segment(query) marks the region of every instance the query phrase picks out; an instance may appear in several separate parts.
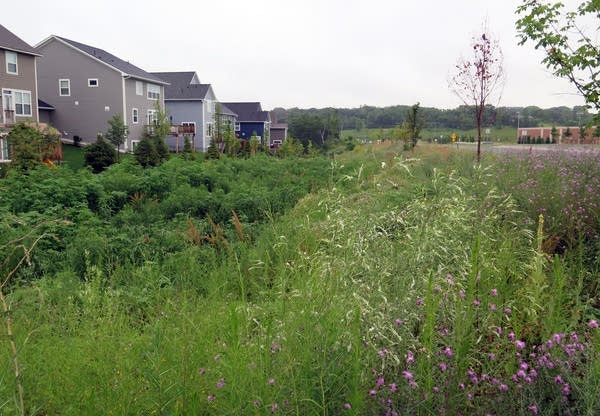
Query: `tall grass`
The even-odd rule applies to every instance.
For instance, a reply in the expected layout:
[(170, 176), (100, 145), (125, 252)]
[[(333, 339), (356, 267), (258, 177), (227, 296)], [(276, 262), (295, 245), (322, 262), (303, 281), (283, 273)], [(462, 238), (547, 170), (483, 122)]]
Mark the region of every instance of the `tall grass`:
[[(67, 261), (62, 269), (14, 286), (9, 296), (20, 358), (27, 414), (294, 414), (298, 415), (377, 414), (597, 414), (600, 410), (596, 390), (600, 384), (598, 310), (590, 281), (597, 275), (594, 263), (575, 246), (564, 255), (548, 256), (545, 243), (554, 232), (552, 220), (542, 222), (513, 188), (500, 186), (499, 175), (511, 169), (494, 161), (476, 167), (468, 155), (430, 150), (405, 155), (394, 148), (360, 146), (335, 160), (327, 172), (324, 187), (304, 196), (291, 210), (279, 215), (265, 208), (263, 223), (252, 223), (237, 210), (212, 222), (183, 215), (174, 208), (168, 222), (156, 212), (173, 194), (145, 191), (154, 198), (128, 200), (111, 216), (89, 222), (98, 226), (95, 236), (58, 229), (69, 243)], [(163, 184), (152, 189), (179, 189), (178, 182), (205, 183), (197, 170), (175, 163), (176, 173), (144, 173), (144, 183)], [(136, 175), (109, 173), (104, 186), (135, 195)], [(15, 414), (14, 388), (5, 376), (0, 386), (0, 404), (3, 414)], [(210, 174), (212, 189), (234, 186)], [(0, 362), (0, 374), (10, 374), (9, 356)], [(155, 227), (142, 227), (145, 218), (156, 220)], [(137, 228), (140, 238), (129, 242), (128, 237)], [(232, 171), (214, 164), (226, 177)]]

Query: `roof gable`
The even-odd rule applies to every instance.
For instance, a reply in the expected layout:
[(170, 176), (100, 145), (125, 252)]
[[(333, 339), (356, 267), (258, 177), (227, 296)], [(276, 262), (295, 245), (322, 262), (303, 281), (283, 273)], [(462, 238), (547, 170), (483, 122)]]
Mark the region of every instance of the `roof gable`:
[(146, 71), (132, 64), (117, 57), (102, 49), (65, 38), (53, 35), (36, 46), (38, 48), (54, 39), (67, 45), (116, 70), (127, 76), (161, 84), (167, 84), (166, 82)]
[(211, 88), (211, 84), (201, 84), (197, 82), (198, 78), (195, 72), (191, 71), (185, 72), (154, 72), (152, 74), (168, 83), (170, 85), (165, 86), (165, 100), (200, 100), (205, 99)]
[(0, 23), (0, 49), (3, 49), (21, 53), (36, 56), (41, 56), (35, 49), (2, 25)]
[(269, 113), (266, 111), (262, 111), (261, 103), (257, 102), (225, 102), (224, 105), (232, 111), (238, 115), (238, 120), (241, 122), (269, 122)]

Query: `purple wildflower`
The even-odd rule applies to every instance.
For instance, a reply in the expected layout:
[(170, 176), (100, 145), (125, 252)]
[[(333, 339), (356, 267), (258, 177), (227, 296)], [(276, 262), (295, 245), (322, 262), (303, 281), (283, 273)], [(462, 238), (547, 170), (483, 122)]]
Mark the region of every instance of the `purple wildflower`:
[(351, 410), (352, 408), (351, 404), (349, 403), (344, 403), (343, 408), (346, 410)]
[(591, 319), (588, 323), (588, 327), (591, 329), (595, 329), (599, 328), (599, 324), (598, 323), (595, 319)]

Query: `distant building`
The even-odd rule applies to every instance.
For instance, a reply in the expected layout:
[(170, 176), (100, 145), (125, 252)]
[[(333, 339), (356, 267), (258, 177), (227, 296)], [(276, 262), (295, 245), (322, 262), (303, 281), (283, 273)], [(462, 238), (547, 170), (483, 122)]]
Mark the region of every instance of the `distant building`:
[(270, 140), (269, 147), (272, 149), (276, 149), (284, 143), (287, 138), (288, 125), (285, 123), (280, 123), (278, 122), (276, 113), (273, 110), (270, 114), (271, 123), (270, 126)]
[(235, 133), (238, 138), (245, 141), (249, 140), (253, 134), (256, 134), (263, 145), (270, 144), (270, 115), (268, 111), (263, 111), (260, 102), (224, 102), (225, 107), (237, 115), (237, 121), (235, 124)]
[[(580, 134), (580, 128), (575, 126), (560, 126), (555, 127), (557, 134), (556, 143), (561, 144), (600, 144), (600, 137), (594, 137), (597, 128), (586, 128), (583, 135)], [(528, 137), (531, 139), (536, 139), (540, 137), (545, 141), (547, 140), (552, 140), (552, 127), (529, 127), (525, 128), (519, 128), (517, 134), (518, 134), (518, 138), (522, 140)]]
[(173, 132), (167, 141), (170, 149), (178, 152), (180, 145), (180, 140), (182, 133), (191, 137), (195, 151), (206, 151), (214, 135), (216, 117), (220, 118), (223, 125), (229, 124), (233, 130), (236, 118), (236, 114), (223, 105), (218, 106), (216, 96), (210, 84), (201, 84), (196, 72), (189, 71), (187, 72), (155, 72), (154, 75), (169, 83), (165, 88), (165, 105), (171, 121), (174, 126)]

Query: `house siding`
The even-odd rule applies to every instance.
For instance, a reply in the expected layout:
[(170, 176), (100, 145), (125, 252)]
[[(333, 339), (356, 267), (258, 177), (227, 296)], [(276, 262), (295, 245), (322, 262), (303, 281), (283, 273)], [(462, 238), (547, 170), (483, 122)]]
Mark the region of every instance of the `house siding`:
[(238, 137), (239, 138), (245, 140), (249, 140), (254, 132), (259, 136), (264, 139), (265, 123), (263, 122), (248, 122), (240, 121), (240, 131), (236, 132)]
[[(205, 144), (206, 141), (203, 133), (204, 119), (204, 106), (202, 100), (194, 101), (166, 101), (165, 105), (173, 125), (180, 125), (185, 122), (192, 122), (196, 123), (196, 134), (194, 138), (194, 146), (196, 151), (206, 151), (208, 144)], [(170, 149), (175, 151), (177, 141), (175, 137), (170, 136), (167, 141)], [(180, 138), (179, 146), (183, 146), (183, 139)]]
[[(125, 149), (132, 149), (131, 141), (141, 139), (145, 130), (145, 125), (147, 125), (147, 111), (156, 109), (157, 100), (151, 100), (147, 98), (148, 86), (149, 82), (133, 78), (129, 78), (125, 80), (125, 100), (126, 110), (124, 119), (129, 131), (128, 139), (125, 145)], [(162, 108), (165, 108), (164, 95), (164, 87), (160, 85), (160, 99), (158, 100)], [(136, 95), (136, 82), (142, 82), (143, 86), (143, 95)], [(138, 108), (138, 124), (133, 124), (132, 115), (133, 108)], [(158, 85), (154, 83), (149, 84)]]
[[(6, 68), (5, 50), (0, 48), (0, 94), (3, 89), (27, 91), (31, 93), (31, 116), (19, 116), (15, 115), (15, 122), (24, 121), (29, 121), (38, 122), (39, 120), (37, 101), (38, 99), (38, 94), (36, 90), (36, 56), (17, 53), (17, 75), (7, 73)], [(4, 117), (3, 99), (0, 96), (0, 123), (3, 123)]]
[[(123, 114), (122, 83), (122, 74), (106, 66), (55, 39), (52, 39), (47, 43), (37, 48), (43, 57), (39, 59), (38, 70), (38, 84), (39, 94), (56, 108), (53, 115), (54, 126), (62, 132), (65, 139), (69, 141), (78, 135), (84, 144), (95, 142), (98, 133), (105, 132), (108, 128), (108, 120), (115, 114)], [(70, 79), (70, 96), (59, 96), (59, 79)], [(98, 79), (98, 87), (88, 87), (88, 81), (91, 77)]]

